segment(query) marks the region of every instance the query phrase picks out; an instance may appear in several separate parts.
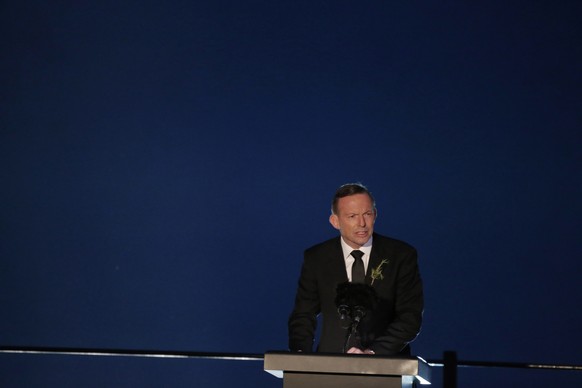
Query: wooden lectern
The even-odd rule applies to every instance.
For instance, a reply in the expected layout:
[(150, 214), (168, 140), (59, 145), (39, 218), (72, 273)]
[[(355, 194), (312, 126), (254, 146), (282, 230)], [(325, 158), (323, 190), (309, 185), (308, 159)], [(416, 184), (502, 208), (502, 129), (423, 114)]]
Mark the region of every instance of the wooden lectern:
[(283, 388), (340, 388), (344, 387), (379, 388), (413, 387), (413, 383), (430, 384), (430, 366), (422, 359), (418, 357), (403, 358), (399, 357), (387, 357), (375, 355), (330, 354), (314, 353), (307, 354), (284, 352), (266, 352), (264, 359), (264, 370), (279, 378), (283, 378)]

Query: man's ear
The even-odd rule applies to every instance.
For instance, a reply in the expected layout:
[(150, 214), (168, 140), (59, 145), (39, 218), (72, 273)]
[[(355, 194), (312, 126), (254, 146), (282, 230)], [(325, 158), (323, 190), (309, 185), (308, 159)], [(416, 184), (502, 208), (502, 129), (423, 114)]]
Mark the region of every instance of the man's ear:
[(336, 229), (339, 230), (340, 228), (338, 216), (334, 214), (331, 214), (329, 220), (330, 224)]

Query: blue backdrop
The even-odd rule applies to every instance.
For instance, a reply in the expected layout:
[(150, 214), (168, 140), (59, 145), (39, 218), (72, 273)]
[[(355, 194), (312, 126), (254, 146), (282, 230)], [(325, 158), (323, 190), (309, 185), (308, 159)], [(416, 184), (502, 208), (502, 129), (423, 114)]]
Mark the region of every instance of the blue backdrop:
[[(339, 184), (360, 180), (374, 192), (380, 210), (376, 230), (417, 246), (426, 295), (425, 323), (412, 351), (426, 358), (441, 358), (444, 350), (457, 350), (461, 359), (476, 360), (581, 364), (581, 200), (582, 2), (476, 2), (220, 1), (51, 1), (4, 1), (0, 6), (0, 159), (1, 164), (0, 217), (0, 345), (51, 346), (257, 353), (287, 347), (287, 326), (304, 248), (337, 234), (328, 222), (330, 197)], [(281, 382), (263, 372), (260, 362), (205, 361), (0, 355), (0, 383), (3, 387), (80, 386), (280, 386)], [(473, 387), (581, 384), (581, 373), (462, 369), (459, 384)]]

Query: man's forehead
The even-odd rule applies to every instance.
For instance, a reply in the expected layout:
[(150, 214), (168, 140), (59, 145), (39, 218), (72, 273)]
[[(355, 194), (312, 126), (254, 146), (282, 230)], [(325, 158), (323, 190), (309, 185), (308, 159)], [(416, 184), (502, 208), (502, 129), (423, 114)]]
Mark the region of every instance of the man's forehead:
[(371, 204), (372, 201), (369, 195), (365, 193), (357, 193), (359, 194), (355, 194), (339, 198), (339, 202), (355, 202), (355, 201), (359, 202), (363, 201), (370, 202)]
[(338, 207), (343, 208), (356, 209), (365, 210), (363, 211), (373, 210), (373, 206), (372, 201), (367, 194), (356, 194), (354, 195), (348, 196), (340, 198), (338, 202)]

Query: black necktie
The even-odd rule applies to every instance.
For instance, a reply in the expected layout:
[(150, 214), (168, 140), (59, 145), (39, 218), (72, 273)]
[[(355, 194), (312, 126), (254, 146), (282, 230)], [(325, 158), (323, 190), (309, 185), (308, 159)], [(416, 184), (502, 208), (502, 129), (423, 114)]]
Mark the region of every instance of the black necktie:
[(362, 258), (364, 254), (363, 251), (355, 250), (350, 253), (355, 259), (352, 268), (352, 283), (365, 283), (365, 273), (364, 264)]

